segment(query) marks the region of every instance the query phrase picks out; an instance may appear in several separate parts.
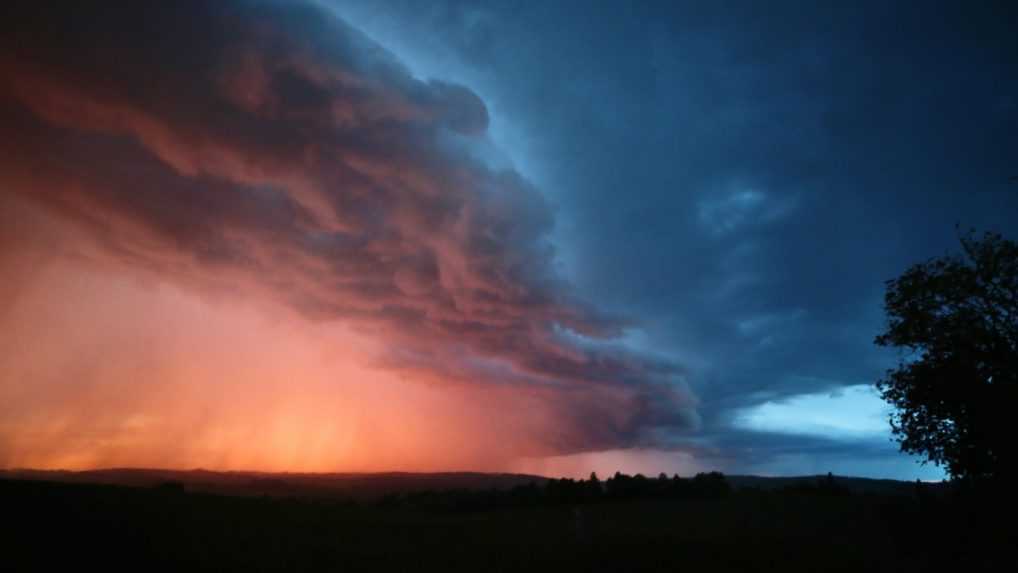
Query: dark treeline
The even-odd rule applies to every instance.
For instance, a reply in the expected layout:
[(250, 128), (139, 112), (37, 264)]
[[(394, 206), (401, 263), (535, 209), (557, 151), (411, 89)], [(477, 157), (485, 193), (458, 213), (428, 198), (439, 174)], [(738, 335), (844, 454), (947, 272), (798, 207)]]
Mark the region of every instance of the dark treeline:
[(412, 492), (388, 495), (378, 501), (378, 505), (385, 507), (404, 507), (430, 509), (471, 511), (508, 507), (550, 506), (611, 501), (643, 499), (719, 499), (729, 495), (732, 488), (721, 472), (700, 473), (691, 478), (682, 478), (676, 475), (670, 477), (662, 473), (656, 478), (649, 478), (641, 474), (631, 475), (618, 473), (602, 481), (594, 472), (587, 480), (569, 478), (551, 479), (540, 485), (534, 482), (504, 490), (453, 490)]

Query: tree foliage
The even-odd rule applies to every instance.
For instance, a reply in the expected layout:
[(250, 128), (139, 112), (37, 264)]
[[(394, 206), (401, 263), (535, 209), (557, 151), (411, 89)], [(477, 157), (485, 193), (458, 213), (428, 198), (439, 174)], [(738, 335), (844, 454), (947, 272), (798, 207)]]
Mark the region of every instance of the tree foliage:
[(1018, 245), (993, 232), (977, 237), (971, 232), (960, 236), (962, 253), (937, 258), (912, 266), (898, 278), (888, 281), (885, 299), (887, 329), (874, 340), (878, 345), (898, 348), (903, 352), (899, 365), (876, 384), (883, 398), (897, 409), (891, 416), (891, 428), (903, 451), (923, 455), (927, 460), (942, 466), (955, 478), (1001, 478), (1015, 462), (1014, 432), (1008, 420), (1016, 403), (1018, 360)]

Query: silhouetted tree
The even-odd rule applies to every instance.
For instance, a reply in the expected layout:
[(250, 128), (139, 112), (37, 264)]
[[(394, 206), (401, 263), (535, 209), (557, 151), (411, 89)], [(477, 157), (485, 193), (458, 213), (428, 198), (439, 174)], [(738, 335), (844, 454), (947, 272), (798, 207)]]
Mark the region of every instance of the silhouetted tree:
[(691, 487), (691, 493), (694, 497), (703, 499), (718, 498), (727, 496), (731, 491), (730, 485), (722, 473), (715, 471), (707, 473), (697, 473), (692, 480)]
[(678, 498), (688, 495), (687, 481), (683, 480), (676, 472), (671, 479), (668, 487), (667, 494), (670, 497)]
[(960, 236), (962, 254), (940, 257), (912, 266), (898, 278), (888, 281), (884, 306), (888, 317), (887, 330), (875, 338), (876, 345), (901, 348), (905, 353), (898, 367), (889, 371), (877, 384), (883, 398), (897, 408), (890, 418), (892, 430), (903, 451), (923, 455), (926, 460), (945, 467), (954, 478), (998, 478), (1015, 465), (1015, 443), (1009, 421), (1016, 399), (1018, 368), (1018, 245), (993, 232), (976, 239), (971, 232)]
[(602, 483), (595, 472), (591, 472), (589, 479), (587, 482), (587, 490), (589, 498), (597, 499), (603, 494)]

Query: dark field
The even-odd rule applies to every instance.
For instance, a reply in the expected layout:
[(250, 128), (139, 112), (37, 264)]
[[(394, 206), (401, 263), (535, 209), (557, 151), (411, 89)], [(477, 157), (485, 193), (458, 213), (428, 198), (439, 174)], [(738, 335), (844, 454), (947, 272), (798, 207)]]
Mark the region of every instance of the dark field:
[(177, 484), (159, 487), (133, 487), (0, 479), (0, 506), (3, 512), (0, 546), (4, 571), (51, 570), (67, 563), (75, 569), (139, 569), (266, 571), (300, 570), (443, 571), (851, 571), (1014, 570), (1013, 528), (991, 522), (993, 510), (978, 510), (983, 504), (949, 495), (882, 495), (783, 490), (779, 491), (739, 490), (718, 499), (658, 499), (602, 500), (578, 504), (544, 502), (518, 507), (386, 501), (361, 503), (326, 500), (218, 495), (183, 491)]

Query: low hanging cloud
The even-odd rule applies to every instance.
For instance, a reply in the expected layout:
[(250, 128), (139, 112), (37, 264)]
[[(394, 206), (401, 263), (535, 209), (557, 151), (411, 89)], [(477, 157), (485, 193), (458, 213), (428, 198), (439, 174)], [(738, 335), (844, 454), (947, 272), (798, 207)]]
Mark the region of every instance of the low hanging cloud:
[[(383, 344), (373, 367), (438, 386), (494, 385), (522, 393), (552, 412), (558, 426), (519, 454), (548, 455), (666, 444), (670, 436), (696, 425), (695, 402), (676, 365), (642, 356), (611, 342), (628, 324), (570, 296), (569, 285), (556, 275), (549, 235), (555, 217), (542, 195), (516, 171), (486, 167), (469, 149), (485, 136), (489, 114), (480, 98), (464, 86), (416, 78), (377, 43), (313, 5), (285, 2), (183, 2), (108, 2), (97, 5), (16, 2), (5, 5), (0, 32), (0, 188), (5, 203), (41, 213), (62, 238), (38, 239), (47, 251), (93, 268), (144, 273), (203, 296), (236, 295), (289, 308), (311, 323), (339, 322)], [(3, 275), (15, 277), (26, 264), (23, 257), (2, 256)], [(32, 233), (49, 236), (40, 225)]]

